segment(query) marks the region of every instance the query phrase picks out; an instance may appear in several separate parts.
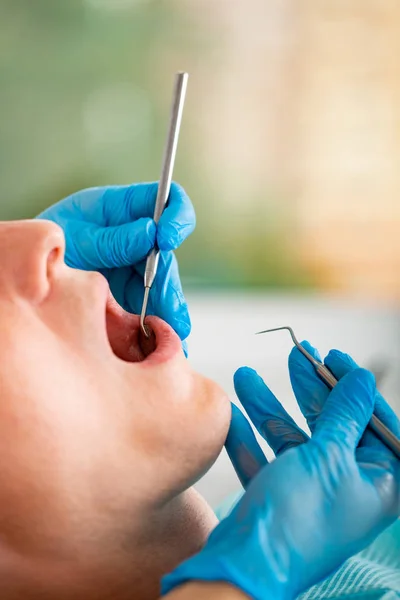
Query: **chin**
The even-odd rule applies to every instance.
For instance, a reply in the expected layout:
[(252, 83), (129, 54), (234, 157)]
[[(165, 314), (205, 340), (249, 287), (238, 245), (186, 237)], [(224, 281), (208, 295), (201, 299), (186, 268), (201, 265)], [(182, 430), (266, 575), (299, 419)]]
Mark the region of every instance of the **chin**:
[(194, 554), (200, 550), (205, 544), (209, 536), (218, 523), (218, 520), (214, 512), (206, 500), (192, 487), (182, 494), (180, 500), (180, 511), (183, 524), (183, 528), (181, 532), (183, 535), (179, 542), (182, 544), (182, 559)]
[(152, 532), (147, 532), (146, 539), (149, 550), (149, 560), (151, 572), (146, 584), (146, 589), (140, 590), (136, 585), (136, 590), (144, 600), (154, 600), (159, 597), (159, 584), (160, 578), (173, 570), (186, 559), (200, 551), (204, 546), (209, 536), (218, 523), (217, 519), (212, 509), (205, 500), (194, 488), (190, 488), (177, 496), (168, 503), (156, 514), (151, 517)]
[(202, 397), (206, 399), (200, 410), (197, 412), (196, 419), (192, 420), (190, 428), (186, 435), (190, 445), (186, 450), (188, 459), (187, 464), (192, 466), (192, 471), (187, 478), (184, 487), (186, 489), (196, 483), (212, 466), (221, 452), (225, 443), (230, 423), (231, 415), (231, 404), (226, 394), (215, 382), (201, 377), (201, 385), (204, 390)]

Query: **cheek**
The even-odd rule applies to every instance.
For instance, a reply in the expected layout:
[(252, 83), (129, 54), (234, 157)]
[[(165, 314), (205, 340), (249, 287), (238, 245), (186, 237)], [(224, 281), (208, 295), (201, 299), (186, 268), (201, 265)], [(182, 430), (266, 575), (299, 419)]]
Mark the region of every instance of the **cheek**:
[[(44, 324), (46, 329), (50, 330), (58, 340), (62, 340), (62, 344), (72, 349), (73, 353), (85, 356), (84, 362), (88, 361), (87, 356), (99, 358), (104, 355), (104, 348), (108, 348), (108, 341), (106, 327), (105, 312), (99, 300), (99, 294), (96, 295), (96, 286), (80, 286), (80, 277), (75, 279), (71, 276), (69, 282), (62, 289), (54, 288), (48, 302), (44, 302), (37, 310), (40, 321)], [(78, 275), (82, 274), (77, 270)]]

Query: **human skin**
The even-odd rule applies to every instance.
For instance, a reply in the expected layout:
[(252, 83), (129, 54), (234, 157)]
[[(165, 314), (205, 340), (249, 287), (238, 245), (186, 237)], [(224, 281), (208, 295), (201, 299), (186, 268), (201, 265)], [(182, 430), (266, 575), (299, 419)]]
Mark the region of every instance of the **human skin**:
[(246, 600), (250, 600), (248, 596), (238, 589), (224, 582), (191, 582), (173, 590), (169, 595), (165, 596), (165, 600)]
[(159, 578), (201, 547), (217, 521), (205, 501), (190, 487), (212, 464), (224, 444), (230, 417), (230, 405), (220, 387), (193, 371), (183, 355), (179, 338), (167, 324), (154, 316), (147, 321), (156, 335), (156, 350), (146, 358), (138, 345), (139, 316), (126, 314), (111, 297), (106, 280), (99, 273), (78, 271), (64, 265), (64, 234), (58, 226), (46, 221), (0, 222), (0, 469), (2, 484), (0, 490), (0, 594), (2, 599), (109, 599), (122, 600), (134, 597), (145, 600), (159, 597)]

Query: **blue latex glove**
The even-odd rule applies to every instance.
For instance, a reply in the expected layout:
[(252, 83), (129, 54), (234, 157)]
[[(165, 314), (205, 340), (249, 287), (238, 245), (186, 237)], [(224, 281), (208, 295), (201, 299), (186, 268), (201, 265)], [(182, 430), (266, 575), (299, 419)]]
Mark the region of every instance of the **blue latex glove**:
[[(315, 379), (315, 372), (312, 366), (295, 347), (289, 357), (289, 370), (292, 386), (301, 410), (306, 419), (311, 431), (314, 431), (315, 424), (329, 392), (319, 377)], [(331, 350), (324, 360), (324, 364), (330, 369), (337, 379), (341, 379), (344, 375), (358, 368), (357, 363), (348, 355), (336, 350)], [(376, 390), (374, 413), (385, 424), (400, 438), (400, 421), (380, 393)], [(391, 455), (384, 444), (370, 431), (366, 431), (360, 446), (367, 442), (369, 446), (374, 445)], [(305, 341), (301, 343), (317, 360), (322, 361), (318, 351)]]
[[(278, 457), (272, 464), (266, 464), (248, 423), (240, 411), (234, 410), (227, 445), (229, 453), (242, 480), (247, 486), (247, 491), (230, 515), (219, 524), (200, 553), (189, 559), (163, 580), (164, 593), (187, 580), (227, 581), (255, 599), (292, 599), (333, 572), (349, 557), (362, 549), (397, 518), (400, 510), (400, 462), (370, 434), (363, 435), (373, 411), (376, 391), (374, 378), (369, 372), (349, 366), (347, 357), (337, 352), (329, 354), (337, 368), (327, 361), (337, 376), (349, 370), (331, 393), (299, 351), (295, 349), (290, 356), (290, 369), (293, 386), (304, 414), (310, 416), (311, 439), (298, 427), (255, 371), (244, 367), (235, 374), (235, 386), (238, 396), (258, 430), (265, 438)], [(382, 399), (381, 405), (383, 421), (396, 432), (400, 424)], [(258, 467), (258, 474), (251, 480)]]
[(143, 297), (143, 278), (146, 256), (156, 243), (161, 251), (158, 272), (150, 293), (148, 313), (157, 315), (169, 323), (183, 340), (189, 335), (191, 327), (187, 305), (182, 291), (177, 262), (173, 252), (195, 228), (195, 213), (189, 197), (179, 185), (172, 183), (168, 204), (157, 227), (152, 219), (157, 191), (158, 183), (140, 183), (126, 186), (112, 186), (86, 189), (70, 196), (45, 210), (38, 218), (52, 220), (63, 228), (66, 240), (65, 262), (70, 266), (81, 270), (100, 270), (108, 279), (112, 293), (121, 306), (132, 313), (140, 313)]

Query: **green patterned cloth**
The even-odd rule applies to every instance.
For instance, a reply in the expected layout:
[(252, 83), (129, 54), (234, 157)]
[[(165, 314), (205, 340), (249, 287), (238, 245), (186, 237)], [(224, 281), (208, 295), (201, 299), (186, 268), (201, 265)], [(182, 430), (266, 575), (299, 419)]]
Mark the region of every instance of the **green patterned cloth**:
[[(351, 558), (332, 576), (315, 586), (300, 596), (297, 600), (400, 600), (400, 519), (380, 536), (367, 549)], [(228, 498), (217, 510), (216, 514), (219, 519), (226, 517), (243, 493), (238, 493)]]

